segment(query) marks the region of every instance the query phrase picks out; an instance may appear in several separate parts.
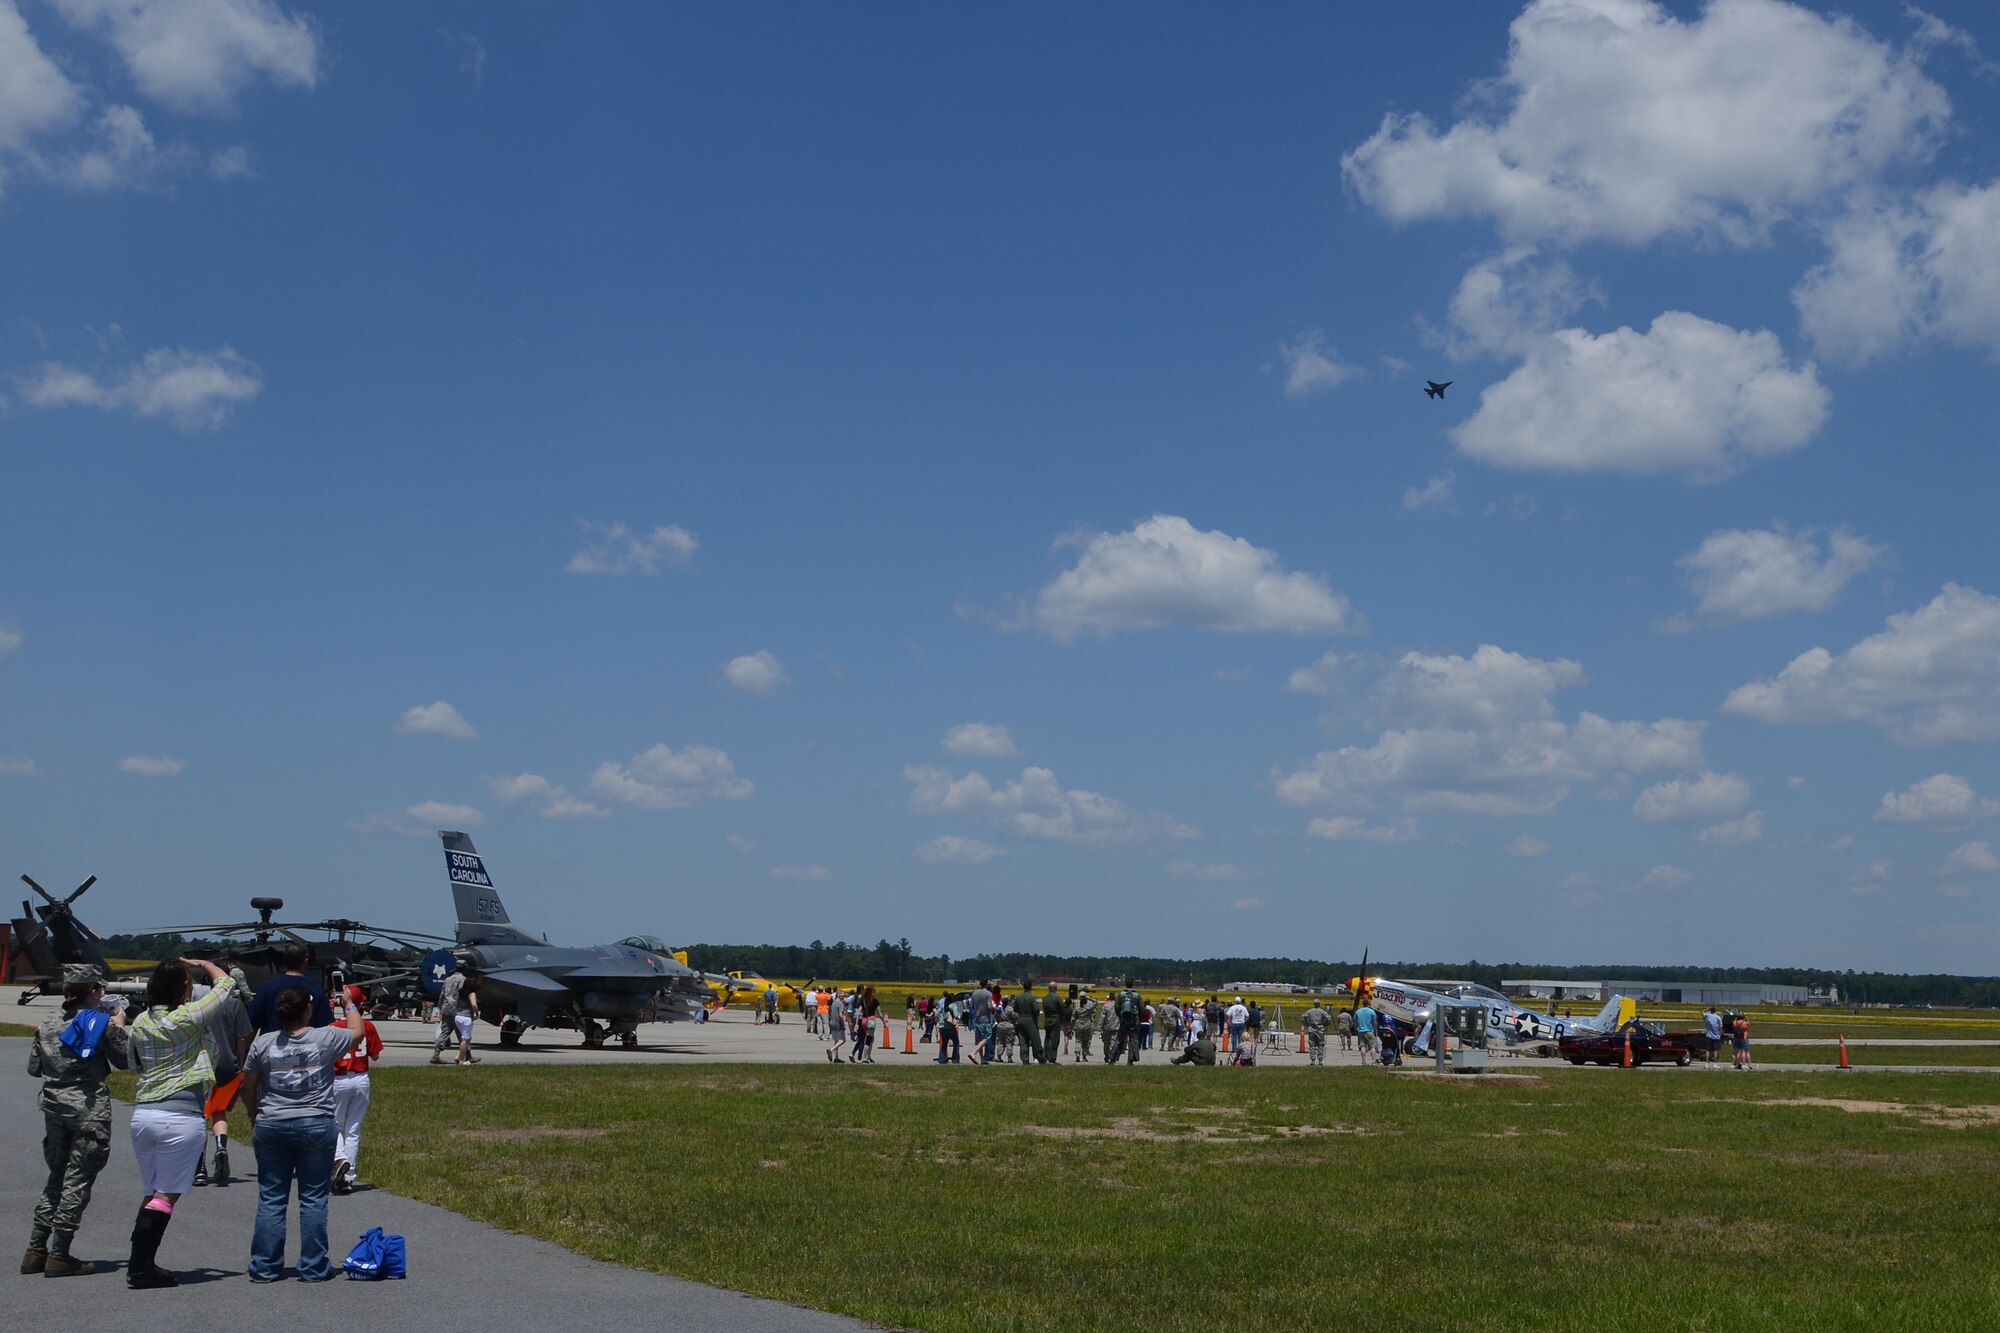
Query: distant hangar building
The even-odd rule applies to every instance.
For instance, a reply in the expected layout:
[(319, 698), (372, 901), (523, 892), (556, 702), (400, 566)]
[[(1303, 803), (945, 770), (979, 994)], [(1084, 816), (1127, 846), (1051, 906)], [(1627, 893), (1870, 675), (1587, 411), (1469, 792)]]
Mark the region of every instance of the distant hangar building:
[(1523, 979), (1502, 981), (1502, 991), (1510, 996), (1561, 1003), (1567, 1001), (1604, 1003), (1613, 995), (1624, 995), (1643, 1002), (1699, 1004), (1732, 1007), (1764, 1004), (1787, 1005), (1837, 1003), (1837, 996), (1813, 992), (1806, 986), (1673, 980), (1655, 981), (1623, 980)]

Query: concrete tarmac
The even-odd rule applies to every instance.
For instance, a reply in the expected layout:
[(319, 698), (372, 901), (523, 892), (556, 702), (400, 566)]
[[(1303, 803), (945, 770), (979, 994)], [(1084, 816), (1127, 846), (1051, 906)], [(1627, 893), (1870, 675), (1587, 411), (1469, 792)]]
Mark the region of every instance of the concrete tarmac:
[[(40, 1081), (26, 1075), (27, 1038), (0, 1038), (0, 1123), (6, 1126), (0, 1169), (0, 1216), (9, 1244), (0, 1254), (7, 1328), (83, 1328), (93, 1333), (199, 1333), (248, 1324), (311, 1328), (509, 1329), (551, 1333), (583, 1327), (741, 1333), (831, 1333), (876, 1327), (861, 1322), (657, 1274), (586, 1259), (552, 1244), (509, 1233), (425, 1204), (369, 1188), (330, 1200), (330, 1246), (337, 1266), (363, 1230), (378, 1225), (408, 1238), (410, 1277), (401, 1281), (301, 1283), (294, 1279), (254, 1287), (245, 1275), (257, 1196), (254, 1153), (247, 1138), (231, 1142), (235, 1183), (193, 1190), (178, 1206), (161, 1250), (160, 1264), (179, 1275), (183, 1285), (173, 1290), (132, 1291), (122, 1277), (141, 1188), (129, 1136), (129, 1106), (115, 1105), (112, 1160), (101, 1175), (72, 1252), (80, 1258), (116, 1261), (116, 1272), (60, 1280), (14, 1273), (46, 1173), (41, 1156)], [(288, 1258), (297, 1261), (297, 1212), (293, 1204)]]

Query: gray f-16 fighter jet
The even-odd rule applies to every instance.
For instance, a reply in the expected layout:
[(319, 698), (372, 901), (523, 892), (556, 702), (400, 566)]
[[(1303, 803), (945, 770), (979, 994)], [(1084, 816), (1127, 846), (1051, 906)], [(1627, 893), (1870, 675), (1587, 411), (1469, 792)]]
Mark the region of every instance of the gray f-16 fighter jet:
[[(639, 1022), (695, 1019), (709, 993), (698, 974), (675, 960), (667, 945), (655, 936), (633, 935), (612, 944), (584, 947), (555, 947), (514, 927), (471, 840), (462, 832), (440, 831), (457, 914), (455, 958), (468, 970), (469, 989), (477, 993), (483, 1019), (500, 1024), (501, 1045), (515, 1045), (528, 1027), (579, 1029), (587, 1046), (602, 1046), (607, 1034), (635, 1047)], [(437, 970), (449, 966), (440, 954), (427, 962)]]
[(1449, 381), (1441, 383), (1427, 380), (1426, 395), (1434, 398), (1441, 399), (1445, 396), (1445, 391), (1453, 382)]

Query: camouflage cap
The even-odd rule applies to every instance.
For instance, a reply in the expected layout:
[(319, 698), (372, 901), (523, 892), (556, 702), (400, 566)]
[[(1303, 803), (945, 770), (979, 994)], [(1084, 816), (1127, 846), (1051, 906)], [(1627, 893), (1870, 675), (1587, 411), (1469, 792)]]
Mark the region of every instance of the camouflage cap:
[(65, 964), (63, 979), (66, 985), (79, 983), (104, 984), (106, 977), (105, 972), (93, 964)]

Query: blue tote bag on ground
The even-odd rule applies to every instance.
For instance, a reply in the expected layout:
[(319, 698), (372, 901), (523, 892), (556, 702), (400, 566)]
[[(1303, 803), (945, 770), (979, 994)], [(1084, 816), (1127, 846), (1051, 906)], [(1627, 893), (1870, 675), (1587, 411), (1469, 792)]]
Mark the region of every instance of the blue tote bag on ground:
[(375, 1227), (362, 1234), (343, 1264), (343, 1270), (350, 1279), (371, 1280), (406, 1277), (406, 1242), (402, 1235), (384, 1234), (383, 1228)]

